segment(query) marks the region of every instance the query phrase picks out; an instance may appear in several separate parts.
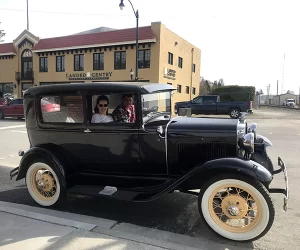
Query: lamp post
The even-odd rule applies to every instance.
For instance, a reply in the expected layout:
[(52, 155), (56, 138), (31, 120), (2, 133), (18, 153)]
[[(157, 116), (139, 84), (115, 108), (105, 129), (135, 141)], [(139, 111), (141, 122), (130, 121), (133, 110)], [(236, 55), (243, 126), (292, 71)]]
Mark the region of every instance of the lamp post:
[[(138, 27), (139, 13), (137, 9), (136, 12), (130, 0), (128, 0), (132, 7), (134, 14), (136, 18), (136, 71), (135, 80), (138, 80)], [(120, 9), (122, 10), (125, 6), (123, 2), (123, 0), (121, 0), (120, 4), (119, 5)]]

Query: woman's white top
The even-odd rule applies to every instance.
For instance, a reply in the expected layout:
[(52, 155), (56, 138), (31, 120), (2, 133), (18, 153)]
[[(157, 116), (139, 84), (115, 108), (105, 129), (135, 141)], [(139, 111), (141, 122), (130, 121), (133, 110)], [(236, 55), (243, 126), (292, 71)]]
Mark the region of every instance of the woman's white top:
[(93, 114), (92, 118), (91, 123), (103, 123), (112, 122), (113, 120), (111, 116), (103, 115), (101, 115), (97, 113), (96, 113), (94, 114)]

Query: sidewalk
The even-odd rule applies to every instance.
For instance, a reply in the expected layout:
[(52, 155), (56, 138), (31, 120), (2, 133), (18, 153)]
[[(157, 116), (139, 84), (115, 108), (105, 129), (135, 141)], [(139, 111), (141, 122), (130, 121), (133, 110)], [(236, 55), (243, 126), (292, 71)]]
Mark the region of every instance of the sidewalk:
[(227, 247), (219, 243), (212, 242), (206, 239), (198, 239), (186, 236), (138, 226), (124, 223), (118, 224), (117, 221), (63, 212), (36, 207), (32, 207), (20, 204), (0, 202), (0, 250), (16, 250), (20, 249), (25, 250), (47, 250), (53, 249), (57, 250), (80, 249), (89, 250), (94, 249), (117, 250), (147, 250), (155, 250), (166, 249), (183, 250), (207, 249), (211, 250), (228, 249), (232, 250), (239, 249), (232, 246)]

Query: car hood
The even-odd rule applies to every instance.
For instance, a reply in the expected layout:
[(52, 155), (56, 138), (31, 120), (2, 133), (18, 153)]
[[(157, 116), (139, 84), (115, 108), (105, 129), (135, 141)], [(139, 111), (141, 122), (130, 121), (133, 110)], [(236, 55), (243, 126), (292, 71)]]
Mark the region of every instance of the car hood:
[(184, 101), (182, 102), (176, 102), (175, 105), (178, 105), (176, 104), (180, 105), (189, 104), (191, 102), (189, 101)]
[(167, 129), (168, 133), (179, 134), (184, 134), (197, 135), (210, 133), (212, 136), (216, 133), (220, 134), (221, 133), (233, 134), (236, 135), (237, 131), (238, 119), (224, 118), (211, 118), (189, 117), (181, 117), (177, 116), (170, 123)]

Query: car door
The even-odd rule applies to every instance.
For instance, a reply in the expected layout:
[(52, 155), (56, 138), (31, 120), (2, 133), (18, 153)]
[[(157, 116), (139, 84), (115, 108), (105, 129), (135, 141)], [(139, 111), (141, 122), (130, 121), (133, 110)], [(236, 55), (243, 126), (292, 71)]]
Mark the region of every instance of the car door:
[(216, 114), (217, 110), (217, 106), (213, 96), (200, 96), (192, 100), (193, 114), (194, 113), (203, 114)]
[[(140, 165), (139, 144), (139, 132), (137, 123), (124, 123), (120, 122), (98, 123), (91, 123), (94, 108), (96, 104), (96, 98), (104, 93), (91, 93), (87, 95), (87, 102), (88, 114), (90, 118), (87, 127), (86, 139), (88, 151), (87, 156), (87, 162), (86, 166), (81, 172), (91, 172), (107, 174), (127, 174), (140, 173), (141, 171)], [(111, 115), (112, 111), (122, 102), (122, 94), (118, 93), (111, 93), (106, 95), (109, 99), (108, 115)]]
[[(87, 145), (85, 140), (86, 136), (85, 132), (86, 130), (86, 121), (84, 113), (84, 94), (72, 91), (64, 93), (56, 93), (37, 97), (37, 119), (39, 130), (35, 130), (36, 136), (32, 137), (33, 139), (32, 144), (44, 143), (44, 136), (38, 137), (38, 132), (43, 136), (43, 131), (47, 130), (47, 141), (73, 162), (76, 171), (78, 172), (85, 166), (88, 153)], [(45, 101), (49, 100), (53, 100), (52, 103), (57, 105), (57, 110), (51, 110), (43, 108)]]
[(9, 116), (7, 117), (14, 116), (12, 117), (18, 116), (23, 117), (24, 115), (23, 103), (23, 99), (16, 99), (7, 104), (7, 105), (4, 110), (4, 112), (5, 116)]

